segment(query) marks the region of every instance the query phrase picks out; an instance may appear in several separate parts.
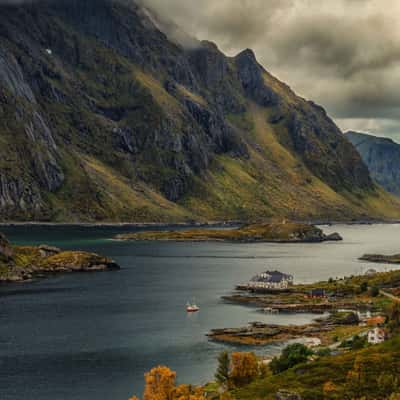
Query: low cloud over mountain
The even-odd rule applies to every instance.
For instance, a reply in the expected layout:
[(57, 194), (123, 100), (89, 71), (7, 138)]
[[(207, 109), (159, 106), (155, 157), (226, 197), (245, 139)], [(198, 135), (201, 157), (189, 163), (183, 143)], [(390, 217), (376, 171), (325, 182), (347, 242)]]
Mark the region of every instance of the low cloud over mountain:
[(217, 2), (210, 0), (189, 1), (185, 0), (144, 0), (145, 4), (170, 18), (185, 30), (199, 38), (206, 38), (217, 42), (222, 49), (232, 55), (246, 47), (253, 48), (261, 62), (278, 77), (287, 82), (302, 95), (324, 104), (343, 129), (362, 129), (390, 135), (400, 141), (400, 124), (398, 110), (400, 103), (400, 3), (393, 0), (341, 0), (325, 2), (316, 2), (312, 0), (221, 0)]

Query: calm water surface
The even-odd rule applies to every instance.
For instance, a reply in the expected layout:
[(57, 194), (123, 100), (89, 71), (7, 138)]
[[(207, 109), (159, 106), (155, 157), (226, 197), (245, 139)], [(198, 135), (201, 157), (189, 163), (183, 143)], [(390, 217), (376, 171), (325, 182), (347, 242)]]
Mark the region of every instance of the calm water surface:
[[(114, 258), (122, 267), (121, 271), (87, 274), (67, 274), (31, 283), (0, 286), (0, 400), (7, 400), (127, 400), (130, 395), (142, 393), (143, 373), (154, 365), (165, 364), (177, 371), (180, 382), (202, 383), (213, 377), (218, 352), (225, 346), (207, 341), (205, 334), (210, 328), (239, 326), (255, 320), (278, 323), (304, 323), (311, 320), (312, 315), (262, 315), (252, 308), (223, 303), (220, 296), (230, 293), (235, 284), (247, 280), (256, 273), (272, 268), (293, 274), (297, 282), (307, 282), (358, 273), (372, 266), (356, 260), (364, 252), (394, 253), (400, 250), (400, 225), (338, 225), (324, 228), (326, 232), (340, 231), (344, 238), (344, 242), (313, 244), (265, 244), (120, 242), (107, 240), (113, 235), (127, 229), (122, 227), (104, 227), (100, 228), (20, 226), (1, 228), (12, 241), (22, 244), (37, 244), (46, 243), (66, 248), (94, 251)], [(187, 315), (184, 308), (187, 300), (195, 297), (202, 310), (197, 314)], [(269, 356), (279, 351), (279, 346), (267, 346), (257, 351)], [(387, 266), (373, 265), (375, 269), (384, 270)]]

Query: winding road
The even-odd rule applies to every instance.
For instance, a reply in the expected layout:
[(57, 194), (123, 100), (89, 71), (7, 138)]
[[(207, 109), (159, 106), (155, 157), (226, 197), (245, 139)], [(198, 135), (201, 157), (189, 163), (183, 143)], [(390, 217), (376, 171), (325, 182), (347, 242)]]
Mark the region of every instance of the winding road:
[(380, 289), (380, 294), (389, 298), (396, 302), (400, 302), (400, 298), (393, 295), (385, 291), (381, 290)]

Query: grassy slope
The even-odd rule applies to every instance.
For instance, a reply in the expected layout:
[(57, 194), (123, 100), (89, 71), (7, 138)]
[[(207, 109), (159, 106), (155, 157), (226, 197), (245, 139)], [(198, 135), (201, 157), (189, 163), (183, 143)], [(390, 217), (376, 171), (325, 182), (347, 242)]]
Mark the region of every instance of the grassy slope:
[(122, 176), (110, 167), (93, 158), (82, 156), (79, 161), (78, 166), (70, 166), (70, 168), (80, 168), (80, 171), (73, 171), (67, 177), (65, 184), (57, 193), (48, 195), (57, 220), (72, 220), (79, 221), (86, 218), (93, 220), (172, 222), (178, 220), (190, 219), (193, 215), (178, 205), (167, 200), (155, 190), (140, 182), (134, 182)]
[[(76, 111), (67, 105), (50, 102), (44, 105), (59, 133), (69, 141), (68, 151), (62, 151), (62, 163), (66, 178), (61, 188), (54, 193), (49, 193), (47, 197), (52, 213), (46, 218), (58, 221), (142, 221), (169, 222), (200, 218), (176, 204), (169, 201), (159, 193), (155, 179), (153, 185), (149, 185), (137, 178), (138, 168), (145, 174), (157, 176), (164, 172), (151, 162), (143, 160), (138, 167), (125, 154), (107, 150), (113, 147), (107, 132), (116, 127), (98, 114), (91, 113), (83, 103), (76, 118), (87, 137), (83, 135), (76, 136), (71, 131), (70, 124), (76, 124), (73, 115)], [(111, 49), (99, 46), (98, 42), (92, 39), (81, 37), (82, 46), (90, 49), (90, 54), (82, 54), (78, 70), (74, 71), (85, 86), (85, 92), (87, 96), (96, 100), (97, 104), (105, 109), (124, 108), (130, 110), (136, 107), (138, 102), (154, 111), (154, 119), (158, 118), (161, 110), (179, 120), (178, 116), (181, 112), (177, 101), (166, 92), (159, 81), (139, 69)], [(66, 81), (60, 89), (73, 92), (75, 83)], [(133, 87), (142, 94), (139, 99), (133, 99), (129, 92)], [(130, 119), (135, 120), (135, 111), (129, 111), (125, 117), (128, 125)], [(73, 35), (73, 31), (69, 32), (69, 27), (58, 21), (63, 29)]]
[[(380, 398), (379, 386), (376, 382), (381, 372), (385, 371), (389, 374), (400, 367), (400, 336), (381, 345), (373, 346), (364, 350), (354, 351), (337, 356), (323, 357), (312, 363), (299, 365), (283, 373), (260, 380), (234, 393), (237, 400), (276, 400), (275, 393), (281, 389), (288, 389), (297, 392), (302, 395), (302, 400), (327, 399), (343, 399), (343, 392), (339, 391), (346, 385), (347, 374), (354, 366), (355, 359), (359, 363), (369, 366), (366, 370), (368, 376), (365, 378), (366, 382), (363, 386), (360, 397), (367, 395), (366, 399), (376, 399)], [(324, 395), (323, 386), (328, 381), (332, 382), (337, 390)]]
[(377, 187), (375, 191), (355, 193), (338, 193), (312, 174), (302, 162), (279, 141), (287, 135), (284, 127), (278, 124), (273, 125), (266, 122), (272, 111), (264, 109), (252, 104), (249, 112), (241, 116), (231, 116), (230, 120), (244, 133), (250, 152), (250, 160), (235, 159), (225, 156), (219, 156), (211, 168), (202, 179), (196, 177), (196, 186), (188, 196), (182, 201), (182, 205), (212, 219), (256, 218), (270, 216), (286, 216), (298, 218), (323, 218), (344, 219), (369, 217), (376, 218), (397, 218), (400, 214), (400, 201)]

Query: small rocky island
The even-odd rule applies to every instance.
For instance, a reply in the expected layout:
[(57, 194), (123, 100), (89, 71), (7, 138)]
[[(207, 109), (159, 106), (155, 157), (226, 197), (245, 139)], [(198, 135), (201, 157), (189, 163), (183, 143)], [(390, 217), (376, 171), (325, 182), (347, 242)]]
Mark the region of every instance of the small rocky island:
[(333, 336), (340, 334), (357, 333), (363, 329), (358, 329), (359, 319), (355, 311), (335, 311), (327, 317), (322, 317), (309, 324), (303, 325), (285, 325), (269, 324), (258, 322), (250, 322), (247, 327), (214, 329), (206, 335), (212, 340), (225, 343), (247, 345), (264, 345), (277, 342), (283, 342), (295, 339), (312, 339), (315, 344), (331, 345)]
[(11, 244), (4, 235), (0, 233), (0, 282), (21, 282), (57, 273), (74, 272), (85, 272), (111, 270), (120, 268), (116, 262), (106, 257), (97, 254), (80, 251), (64, 251), (59, 248), (45, 245), (37, 246), (16, 246)]
[(149, 241), (218, 241), (241, 242), (279, 242), (283, 243), (310, 242), (321, 242), (331, 240), (335, 241), (342, 240), (341, 236), (337, 233), (327, 235), (319, 228), (310, 224), (291, 222), (282, 222), (278, 223), (269, 223), (245, 225), (238, 228), (228, 229), (206, 229), (200, 228), (185, 230), (163, 231), (145, 231), (141, 232), (120, 234), (114, 238), (118, 240)]
[(361, 257), (358, 259), (365, 261), (373, 262), (377, 263), (398, 264), (400, 264), (400, 254), (390, 255), (370, 254), (366, 254)]

